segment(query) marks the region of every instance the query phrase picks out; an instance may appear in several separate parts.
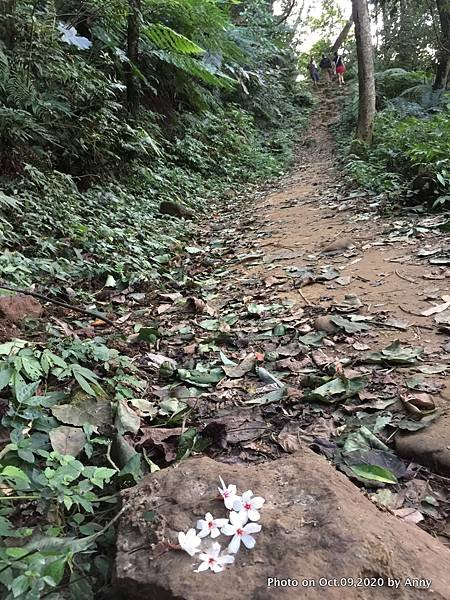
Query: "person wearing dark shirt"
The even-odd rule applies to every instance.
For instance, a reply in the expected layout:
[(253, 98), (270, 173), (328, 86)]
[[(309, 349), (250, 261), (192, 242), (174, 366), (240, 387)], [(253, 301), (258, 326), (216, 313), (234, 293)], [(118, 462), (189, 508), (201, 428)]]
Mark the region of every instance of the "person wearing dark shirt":
[(330, 58), (324, 54), (323, 53), (319, 66), (321, 68), (323, 76), (328, 83), (331, 83), (332, 79), (332, 64)]

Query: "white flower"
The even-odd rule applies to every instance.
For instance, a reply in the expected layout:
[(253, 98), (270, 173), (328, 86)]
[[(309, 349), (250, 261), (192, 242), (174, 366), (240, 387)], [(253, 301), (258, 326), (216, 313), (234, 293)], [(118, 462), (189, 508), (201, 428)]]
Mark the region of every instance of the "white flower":
[(208, 551), (199, 555), (199, 558), (202, 562), (194, 572), (199, 572), (204, 571), (210, 569), (216, 573), (220, 572), (224, 570), (224, 565), (230, 564), (234, 562), (235, 557), (231, 555), (225, 555), (219, 556), (221, 548), (220, 543), (214, 542)]
[(231, 511), (230, 514), (230, 523), (222, 527), (221, 532), (225, 535), (234, 536), (231, 541), (228, 547), (229, 552), (236, 553), (239, 549), (241, 540), (246, 547), (250, 549), (254, 547), (256, 542), (254, 538), (249, 534), (253, 533), (257, 533), (261, 531), (261, 525), (256, 523), (249, 523), (245, 525), (242, 517), (237, 512)]
[(178, 533), (178, 541), (181, 548), (185, 551), (191, 556), (193, 556), (198, 552), (200, 552), (199, 546), (202, 540), (198, 536), (194, 528), (192, 528), (187, 531), (187, 533), (181, 532)]
[(236, 494), (237, 489), (235, 485), (226, 486), (222, 478), (219, 477), (222, 487), (223, 488), (218, 488), (219, 492), (223, 499), (225, 505), (228, 510), (233, 510), (233, 505), (235, 501), (240, 499)]
[(217, 538), (220, 534), (220, 528), (227, 524), (229, 522), (228, 519), (222, 518), (218, 519), (214, 519), (211, 513), (205, 513), (205, 519), (199, 520), (197, 522), (197, 529), (200, 529), (200, 532), (198, 533), (198, 537), (203, 538), (210, 534), (212, 538)]
[(245, 524), (248, 520), (252, 521), (256, 521), (260, 519), (260, 514), (258, 509), (261, 509), (265, 501), (265, 499), (261, 497), (253, 496), (252, 490), (248, 490), (242, 494), (241, 499), (237, 499), (234, 501), (233, 508), (236, 512), (237, 511)]

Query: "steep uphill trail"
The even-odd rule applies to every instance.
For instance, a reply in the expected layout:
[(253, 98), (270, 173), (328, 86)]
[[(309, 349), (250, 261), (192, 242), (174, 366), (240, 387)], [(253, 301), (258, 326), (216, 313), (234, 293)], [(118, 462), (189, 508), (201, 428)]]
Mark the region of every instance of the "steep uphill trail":
[[(210, 224), (199, 235), (198, 244), (178, 260), (187, 282), (177, 293), (155, 296), (154, 312), (166, 334), (158, 343), (159, 360), (172, 360), (168, 375), (183, 380), (169, 385), (152, 385), (151, 393), (161, 399), (186, 403), (190, 409), (178, 430), (151, 428), (133, 443), (150, 449), (152, 461), (172, 463), (176, 454), (172, 434), (191, 433), (190, 457), (149, 475), (123, 495), (123, 512), (118, 533), (115, 579), (120, 597), (196, 600), (223, 599), (322, 598), (423, 598), (430, 586), (436, 598), (450, 599), (447, 570), (450, 536), (449, 385), (450, 353), (447, 299), (449, 250), (439, 225), (444, 217), (401, 208), (388, 213), (381, 200), (351, 186), (343, 177), (330, 129), (338, 122), (339, 99), (331, 89), (320, 94), (320, 104), (299, 146), (295, 167), (279, 183), (230, 194), (211, 211)], [(227, 516), (214, 496), (219, 477), (265, 498), (255, 551), (242, 551), (227, 573), (200, 581), (187, 557), (167, 551), (167, 544), (209, 510), (218, 518)], [(362, 579), (362, 587), (334, 588), (332, 583), (316, 588), (321, 577)], [(274, 591), (267, 582), (272, 578), (305, 580), (308, 587), (300, 592), (289, 584)]]
[[(369, 376), (369, 384), (359, 395), (359, 401), (352, 400), (325, 412), (334, 415), (338, 434), (355, 428), (345, 424), (356, 416), (384, 439), (394, 453), (421, 465), (405, 488), (422, 487), (410, 493), (412, 502), (404, 502), (405, 491), (387, 507), (402, 512), (405, 507), (418, 510), (405, 518), (420, 521), (427, 529), (442, 535), (444, 545), (449, 545), (450, 528), (445, 519), (449, 512), (448, 494), (444, 492), (450, 475), (450, 381), (449, 307), (445, 308), (450, 282), (450, 248), (447, 235), (438, 228), (447, 218), (417, 209), (383, 206), (384, 200), (360, 191), (351, 191), (334, 147), (333, 129), (338, 123), (342, 99), (333, 91), (325, 90), (320, 97), (320, 104), (300, 145), (293, 170), (271, 191), (260, 191), (249, 205), (246, 199), (236, 211), (233, 200), (216, 216), (221, 223), (213, 225), (213, 234), (220, 231), (228, 250), (223, 255), (226, 267), (218, 299), (211, 304), (219, 308), (230, 306), (268, 305), (278, 302), (290, 302), (297, 317), (304, 311), (297, 329), (305, 335), (326, 335), (321, 346), (313, 344), (303, 361), (288, 359), (273, 346), (274, 368), (297, 376), (294, 385), (309, 386), (305, 379), (309, 366), (322, 368), (330, 375), (343, 373), (349, 377)], [(320, 412), (316, 428), (309, 412), (304, 410), (298, 427), (308, 425), (310, 435), (334, 441), (336, 432)], [(429, 498), (435, 508), (422, 501), (428, 495), (430, 477), (436, 490)], [(375, 369), (369, 357), (382, 351)], [(286, 431), (296, 434), (296, 424)], [(329, 403), (333, 396), (322, 398)]]

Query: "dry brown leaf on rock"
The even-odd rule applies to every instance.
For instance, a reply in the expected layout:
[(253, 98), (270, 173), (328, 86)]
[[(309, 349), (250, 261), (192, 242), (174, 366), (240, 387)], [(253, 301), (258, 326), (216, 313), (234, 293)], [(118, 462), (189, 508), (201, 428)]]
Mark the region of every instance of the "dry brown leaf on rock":
[(298, 422), (291, 422), (286, 424), (278, 435), (278, 444), (287, 452), (294, 452), (300, 449), (304, 445), (308, 446), (312, 444), (316, 438), (320, 438), (328, 440), (335, 434), (336, 428), (332, 419), (327, 419), (319, 417), (309, 426), (302, 428)]
[(136, 446), (147, 448), (155, 447), (159, 450), (163, 452), (166, 461), (171, 462), (177, 458), (178, 438), (183, 432), (182, 427), (172, 428), (166, 428), (144, 427), (141, 428), (142, 434), (135, 442)]
[(416, 524), (424, 520), (424, 516), (420, 512), (413, 508), (401, 508), (393, 510), (393, 514), (398, 517), (407, 522)]
[(222, 447), (226, 447), (229, 444), (236, 444), (243, 441), (255, 440), (265, 433), (268, 427), (262, 416), (261, 412), (259, 408), (253, 409), (236, 409), (220, 414), (212, 419), (206, 421), (207, 425), (203, 431), (203, 435), (208, 436), (215, 433), (212, 437), (216, 443)]

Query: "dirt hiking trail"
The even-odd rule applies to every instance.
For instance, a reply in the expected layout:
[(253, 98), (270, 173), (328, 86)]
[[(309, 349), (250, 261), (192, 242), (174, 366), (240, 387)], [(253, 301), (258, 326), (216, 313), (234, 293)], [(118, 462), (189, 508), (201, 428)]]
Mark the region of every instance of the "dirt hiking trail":
[[(181, 386), (176, 394), (195, 410), (197, 428), (210, 442), (205, 456), (192, 458), (147, 477), (134, 489), (124, 493), (124, 512), (119, 529), (116, 577), (119, 592), (128, 598), (208, 600), (213, 596), (221, 599), (324, 598), (450, 598), (447, 568), (450, 557), (450, 415), (450, 387), (447, 375), (450, 368), (450, 244), (440, 227), (446, 219), (418, 208), (392, 207), (383, 199), (352, 188), (342, 173), (333, 140), (340, 100), (335, 91), (324, 90), (311, 125), (300, 142), (294, 169), (279, 182), (242, 194), (231, 193), (212, 216), (209, 227), (199, 233), (199, 247), (182, 265), (191, 282), (190, 315), (167, 302), (167, 294), (157, 311), (168, 330), (186, 340), (161, 344), (157, 351), (183, 363), (187, 383), (194, 377), (205, 390), (195, 394)], [(204, 503), (219, 476), (266, 497), (256, 550), (244, 558), (245, 576), (236, 567), (201, 586), (190, 565), (174, 553), (159, 553), (159, 547), (204, 514)], [(304, 589), (269, 589), (266, 579), (270, 577), (301, 577), (316, 581), (320, 576), (364, 578), (363, 587)], [(145, 514), (169, 497), (173, 499), (156, 524), (145, 523)], [(220, 350), (222, 376), (213, 370)], [(389, 588), (389, 578), (401, 583)], [(148, 546), (150, 526), (153, 542)]]

